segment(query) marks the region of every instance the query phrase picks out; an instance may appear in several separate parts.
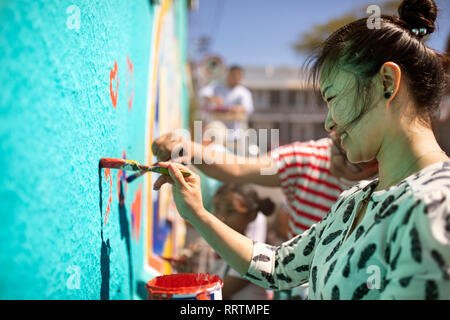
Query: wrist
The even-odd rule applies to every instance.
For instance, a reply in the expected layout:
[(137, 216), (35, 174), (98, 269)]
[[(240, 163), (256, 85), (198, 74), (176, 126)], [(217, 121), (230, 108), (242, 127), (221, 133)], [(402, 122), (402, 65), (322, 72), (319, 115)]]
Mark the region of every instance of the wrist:
[(197, 229), (197, 228), (206, 223), (207, 223), (207, 217), (211, 215), (203, 206), (199, 206), (201, 207), (194, 209), (194, 214), (188, 219), (189, 223)]

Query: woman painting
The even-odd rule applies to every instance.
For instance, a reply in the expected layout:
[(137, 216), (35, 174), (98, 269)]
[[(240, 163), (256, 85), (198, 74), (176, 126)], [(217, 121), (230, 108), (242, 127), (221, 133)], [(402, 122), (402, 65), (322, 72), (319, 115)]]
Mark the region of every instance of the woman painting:
[(366, 19), (356, 20), (333, 33), (320, 48), (312, 69), (313, 79), (319, 83), (321, 93), (329, 108), (325, 128), (336, 133), (349, 160), (354, 164), (377, 159), (379, 174), (377, 179), (361, 182), (342, 193), (325, 218), (303, 233), (277, 247), (255, 242), (234, 231), (203, 208), (198, 176), (194, 174), (184, 179), (179, 170), (182, 165), (166, 162), (160, 164), (168, 168), (172, 178), (161, 177), (155, 184), (156, 190), (165, 182), (172, 182), (174, 197), (179, 213), (192, 224), (225, 261), (248, 280), (269, 289), (288, 289), (309, 281), (309, 299), (450, 299), (450, 160), (437, 143), (430, 125), (432, 114), (439, 106), (445, 87), (445, 75), (442, 65), (443, 56), (426, 46), (422, 37), (433, 32), (438, 9), (433, 0), (404, 0), (399, 8), (399, 17), (381, 16), (380, 28), (368, 29)]

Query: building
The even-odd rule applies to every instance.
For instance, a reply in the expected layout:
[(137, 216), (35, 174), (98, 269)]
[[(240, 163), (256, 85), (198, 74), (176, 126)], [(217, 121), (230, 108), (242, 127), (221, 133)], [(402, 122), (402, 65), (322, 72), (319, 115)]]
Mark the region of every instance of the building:
[(282, 145), (296, 141), (304, 141), (321, 138), (327, 136), (327, 131), (323, 128), (327, 113), (326, 103), (322, 101), (313, 90), (311, 86), (306, 84), (305, 76), (300, 69), (284, 67), (275, 68), (270, 66), (262, 67), (245, 67), (245, 72), (243, 84), (253, 93), (254, 113), (249, 116), (249, 127), (257, 129), (279, 129), (279, 143)]

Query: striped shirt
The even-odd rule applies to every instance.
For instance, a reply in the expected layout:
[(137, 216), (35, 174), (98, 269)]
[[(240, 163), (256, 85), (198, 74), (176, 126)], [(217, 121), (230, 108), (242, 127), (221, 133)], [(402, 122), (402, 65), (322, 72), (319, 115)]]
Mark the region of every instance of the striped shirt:
[(287, 199), (289, 214), (289, 224), (288, 236), (291, 238), (308, 230), (310, 226), (321, 220), (338, 198), (341, 193), (357, 182), (354, 182), (333, 176), (330, 171), (331, 161), (330, 162), (332, 141), (329, 137), (318, 140), (313, 140), (305, 142), (297, 142), (274, 149), (271, 153), (271, 157), (277, 166), (283, 192)]

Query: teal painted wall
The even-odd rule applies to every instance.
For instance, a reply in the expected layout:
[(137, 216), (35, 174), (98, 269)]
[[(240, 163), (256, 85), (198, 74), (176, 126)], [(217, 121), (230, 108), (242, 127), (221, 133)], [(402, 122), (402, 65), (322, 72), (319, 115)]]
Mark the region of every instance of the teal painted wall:
[[(132, 202), (144, 180), (138, 180), (123, 186), (124, 204), (119, 204), (118, 171), (112, 171), (112, 188), (103, 171), (99, 181), (98, 161), (102, 157), (122, 157), (124, 150), (127, 158), (145, 162), (146, 113), (154, 10), (150, 1), (141, 0), (77, 1), (73, 0), (49, 1), (11, 1), (0, 1), (0, 88), (0, 153), (0, 299), (129, 299), (137, 296), (137, 282), (149, 280), (142, 276), (144, 261), (142, 230), (139, 238), (133, 237)], [(117, 106), (113, 106), (110, 90), (110, 75), (116, 61), (118, 75)], [(182, 1), (177, 1), (176, 14), (185, 24), (186, 10)], [(106, 225), (105, 217), (110, 191), (112, 199)], [(75, 28), (77, 15), (71, 4), (79, 8), (79, 29)], [(127, 56), (133, 65), (133, 77), (129, 71)], [(187, 93), (179, 104), (187, 107)], [(180, 25), (181, 39), (185, 39), (185, 28)], [(146, 209), (142, 201), (142, 216)], [(132, 96), (131, 110), (128, 101)], [(117, 82), (112, 81), (113, 91)]]

